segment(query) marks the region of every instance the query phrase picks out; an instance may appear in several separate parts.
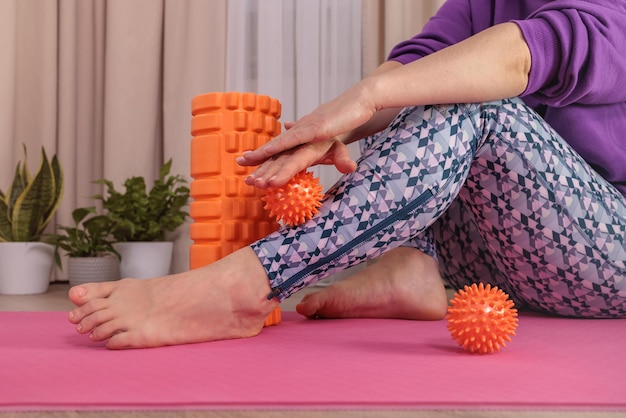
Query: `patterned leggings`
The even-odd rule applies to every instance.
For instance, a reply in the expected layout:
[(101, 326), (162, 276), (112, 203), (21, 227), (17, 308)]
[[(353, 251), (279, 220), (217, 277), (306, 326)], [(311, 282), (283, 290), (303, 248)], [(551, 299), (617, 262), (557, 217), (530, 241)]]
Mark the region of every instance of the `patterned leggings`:
[(300, 227), (284, 228), (251, 245), (265, 268), (275, 296), (282, 300), (296, 291), (338, 271), (376, 257), (398, 246), (412, 246), (438, 259), (443, 278), (453, 287), (479, 282), (497, 285), (510, 295), (518, 307), (571, 317), (607, 318), (626, 317), (626, 198), (596, 173), (533, 111), (518, 99), (486, 103), (405, 108), (385, 130), (363, 141), (363, 152), (356, 171), (344, 176), (328, 192), (319, 213)]

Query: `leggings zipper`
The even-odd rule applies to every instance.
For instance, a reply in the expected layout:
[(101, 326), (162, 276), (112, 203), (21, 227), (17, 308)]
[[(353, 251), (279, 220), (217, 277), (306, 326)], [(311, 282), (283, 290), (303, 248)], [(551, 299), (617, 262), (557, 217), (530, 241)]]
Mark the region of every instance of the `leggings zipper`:
[(282, 293), (283, 289), (288, 289), (293, 286), (301, 284), (304, 279), (310, 275), (317, 269), (322, 266), (331, 263), (346, 253), (359, 246), (369, 239), (399, 220), (404, 218), (416, 210), (427, 201), (433, 197), (432, 190), (425, 190), (422, 194), (391, 216), (384, 219), (367, 232), (362, 234), (345, 245), (333, 253), (306, 267), (276, 287), (268, 294), (267, 299), (270, 300)]

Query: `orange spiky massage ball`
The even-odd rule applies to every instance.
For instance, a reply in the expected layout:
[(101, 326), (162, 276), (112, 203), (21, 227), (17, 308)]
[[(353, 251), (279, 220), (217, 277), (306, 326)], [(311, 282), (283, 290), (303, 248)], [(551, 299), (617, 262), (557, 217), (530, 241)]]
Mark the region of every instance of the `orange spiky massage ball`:
[(466, 286), (458, 292), (451, 301), (446, 318), (448, 322), (447, 327), (455, 341), (467, 351), (474, 353), (487, 354), (496, 352), (505, 347), (505, 343), (510, 341), (518, 325), (518, 315), (513, 302), (499, 287), (488, 285), (481, 285)]
[(265, 195), (261, 198), (266, 204), (264, 208), (270, 211), (270, 216), (274, 216), (278, 220), (289, 226), (295, 226), (303, 223), (317, 213), (318, 209), (321, 205), (321, 200), (323, 196), (322, 189), (318, 179), (310, 172), (304, 170), (295, 175), (290, 181), (283, 186), (275, 187), (271, 187), (267, 189)]

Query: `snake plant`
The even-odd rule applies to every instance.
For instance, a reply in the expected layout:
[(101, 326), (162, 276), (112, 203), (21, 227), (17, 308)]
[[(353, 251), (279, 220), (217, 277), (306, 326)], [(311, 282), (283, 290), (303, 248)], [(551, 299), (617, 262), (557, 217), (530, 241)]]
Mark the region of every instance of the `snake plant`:
[(15, 172), (13, 181), (6, 193), (0, 191), (0, 242), (18, 242), (39, 241), (44, 230), (52, 219), (58, 208), (64, 190), (62, 169), (55, 154), (50, 162), (42, 146), (42, 156), (40, 165), (35, 175), (31, 176), (26, 163), (26, 149), (24, 145), (24, 162), (18, 162)]

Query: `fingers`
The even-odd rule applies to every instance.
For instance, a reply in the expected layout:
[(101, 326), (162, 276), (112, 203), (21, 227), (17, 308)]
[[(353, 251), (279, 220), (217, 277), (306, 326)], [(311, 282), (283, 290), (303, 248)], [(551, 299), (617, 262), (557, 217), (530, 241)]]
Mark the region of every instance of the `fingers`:
[(345, 174), (350, 173), (356, 170), (357, 166), (356, 162), (351, 158), (348, 147), (344, 143), (338, 142), (334, 149), (334, 154), (333, 158), (334, 164), (338, 171)]
[(325, 139), (324, 137), (319, 135), (319, 129), (313, 125), (305, 124), (307, 125), (295, 127), (286, 131), (255, 150), (246, 151), (241, 156), (236, 159), (237, 163), (243, 166), (255, 166), (261, 164), (271, 158), (286, 151), (294, 149), (300, 145), (318, 140)]
[(249, 185), (254, 186), (260, 189), (265, 189), (269, 187), (278, 187), (285, 184), (299, 172), (309, 167), (306, 163), (302, 163), (296, 160), (282, 158), (280, 159), (274, 160), (269, 164), (260, 167), (255, 172), (251, 174), (245, 179), (245, 183)]
[(246, 184), (254, 186), (263, 189), (273, 186), (281, 186), (287, 183), (296, 174), (314, 164), (317, 159), (318, 151), (311, 147), (304, 146), (275, 157), (265, 162), (261, 165), (245, 179)]
[(285, 184), (299, 172), (307, 168), (317, 164), (334, 164), (339, 171), (343, 173), (349, 173), (354, 171), (357, 165), (351, 158), (348, 147), (339, 140), (329, 140), (313, 143), (305, 144), (283, 153), (268, 160), (263, 163), (252, 173), (245, 180), (246, 184), (263, 189), (270, 187), (277, 187)]

